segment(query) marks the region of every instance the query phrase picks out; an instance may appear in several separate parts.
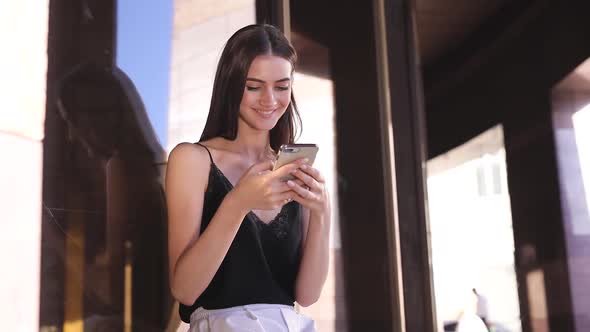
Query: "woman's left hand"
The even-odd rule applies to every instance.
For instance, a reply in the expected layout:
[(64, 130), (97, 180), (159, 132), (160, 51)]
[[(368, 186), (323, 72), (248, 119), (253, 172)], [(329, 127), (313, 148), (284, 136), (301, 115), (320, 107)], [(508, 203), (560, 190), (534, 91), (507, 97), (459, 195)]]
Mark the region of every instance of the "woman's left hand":
[(325, 181), (319, 170), (304, 164), (291, 173), (301, 181), (293, 180), (287, 181), (287, 184), (297, 195), (292, 199), (298, 202), (303, 206), (309, 209), (312, 214), (320, 215), (320, 216), (328, 214), (329, 206), (329, 197), (325, 185)]

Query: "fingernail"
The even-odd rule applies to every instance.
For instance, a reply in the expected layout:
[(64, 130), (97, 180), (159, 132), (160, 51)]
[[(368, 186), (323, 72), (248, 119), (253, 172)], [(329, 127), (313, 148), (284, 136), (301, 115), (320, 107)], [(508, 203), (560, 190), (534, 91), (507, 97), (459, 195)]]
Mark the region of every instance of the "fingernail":
[(292, 169), (291, 174), (296, 174), (297, 173), (297, 169), (293, 170)]
[(305, 165), (305, 164), (300, 167), (303, 169), (307, 169), (308, 167), (308, 165)]
[(305, 158), (301, 161), (304, 163), (308, 163), (309, 161), (309, 159), (307, 158)]
[(287, 183), (289, 186), (293, 186), (294, 185), (293, 181), (289, 180), (288, 179)]

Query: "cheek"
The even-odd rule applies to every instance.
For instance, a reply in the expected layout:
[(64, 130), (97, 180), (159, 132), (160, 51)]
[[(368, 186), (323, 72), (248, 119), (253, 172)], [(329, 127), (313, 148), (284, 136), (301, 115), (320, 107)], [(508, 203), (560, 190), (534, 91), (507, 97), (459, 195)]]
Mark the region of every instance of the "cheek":
[(291, 93), (290, 92), (288, 93), (283, 93), (278, 96), (277, 97), (281, 105), (285, 106), (285, 107), (289, 105), (291, 97)]
[(255, 102), (255, 99), (252, 94), (247, 93), (249, 92), (244, 92), (242, 97), (241, 104), (242, 105), (247, 106)]

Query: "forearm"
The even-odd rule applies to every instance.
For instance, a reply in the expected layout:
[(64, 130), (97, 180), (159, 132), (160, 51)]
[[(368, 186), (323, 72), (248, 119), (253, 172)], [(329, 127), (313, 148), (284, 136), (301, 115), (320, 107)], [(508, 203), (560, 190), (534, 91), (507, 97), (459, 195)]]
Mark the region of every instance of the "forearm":
[(296, 301), (303, 306), (308, 306), (316, 302), (320, 295), (327, 276), (329, 261), (329, 246), (330, 218), (329, 214), (322, 216), (314, 216), (313, 213), (310, 217), (306, 240), (304, 245), (300, 267), (296, 282)]
[(187, 249), (179, 258), (174, 270), (171, 282), (174, 297), (182, 303), (190, 305), (197, 299), (210, 283), (221, 264), (228, 251), (243, 220), (248, 212), (241, 207), (234, 196), (230, 192), (225, 198), (203, 233)]

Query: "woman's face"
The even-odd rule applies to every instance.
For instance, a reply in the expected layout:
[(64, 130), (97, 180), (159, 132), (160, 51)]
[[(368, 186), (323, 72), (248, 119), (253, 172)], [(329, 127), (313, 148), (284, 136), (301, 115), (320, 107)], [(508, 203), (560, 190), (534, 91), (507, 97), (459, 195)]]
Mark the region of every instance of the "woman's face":
[(240, 120), (252, 129), (269, 131), (274, 127), (279, 119), (285, 112), (290, 103), (292, 78), (291, 76), (292, 68), (291, 63), (287, 60), (281, 57), (270, 55), (262, 55), (256, 57), (253, 61), (248, 72), (242, 98), (240, 105)]

